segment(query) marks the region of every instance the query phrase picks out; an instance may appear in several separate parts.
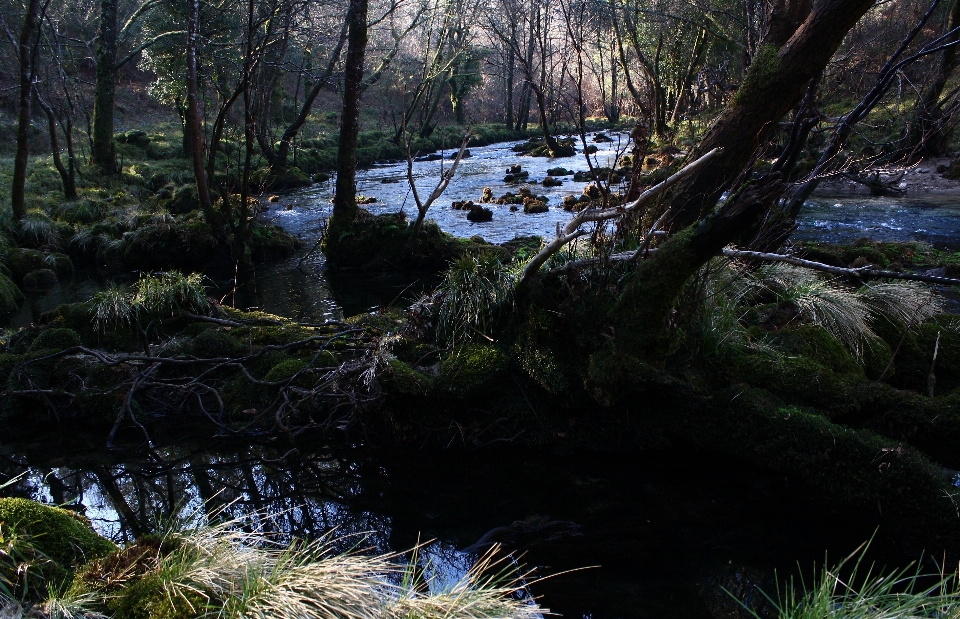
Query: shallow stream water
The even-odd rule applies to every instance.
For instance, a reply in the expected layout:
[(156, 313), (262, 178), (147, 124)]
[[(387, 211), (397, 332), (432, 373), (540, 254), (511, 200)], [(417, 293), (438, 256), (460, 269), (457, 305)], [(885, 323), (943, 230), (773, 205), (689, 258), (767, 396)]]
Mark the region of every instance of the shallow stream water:
[[(123, 541), (131, 525), (122, 521), (108, 489), (119, 491), (144, 526), (185, 510), (203, 510), (205, 504), (229, 503), (228, 512), (292, 537), (317, 537), (335, 528), (337, 537), (382, 551), (403, 551), (423, 540), (434, 539), (421, 558), (448, 583), (460, 577), (477, 555), (468, 549), (486, 536), (502, 543), (520, 564), (532, 569), (530, 592), (551, 610), (573, 618), (728, 617), (737, 606), (724, 589), (758, 599), (756, 584), (774, 592), (773, 573), (796, 574), (798, 562), (807, 577), (828, 551), (833, 564), (875, 533), (877, 522), (819, 501), (817, 493), (792, 479), (679, 447), (627, 455), (572, 454), (519, 449), (471, 453), (335, 453), (323, 445), (300, 444), (296, 453), (272, 445), (191, 440), (182, 433), (147, 451), (133, 441), (127, 449), (105, 452), (103, 436), (51, 436), (32, 444), (14, 444), (0, 432), (0, 483), (22, 472), (28, 477), (5, 492), (56, 502), (77, 501), (101, 532)], [(517, 156), (508, 143), (472, 149), (448, 190), (429, 212), (443, 230), (462, 237), (480, 235), (493, 243), (528, 234), (551, 235), (570, 215), (560, 207), (562, 196), (581, 191), (583, 184), (563, 176), (564, 186), (547, 190), (538, 185), (549, 166), (587, 170), (583, 156), (551, 161)], [(210, 272), (218, 296), (236, 294), (237, 305), (307, 320), (339, 317), (390, 304), (402, 304), (437, 282), (434, 276), (328, 275), (322, 254), (316, 251), (236, 277), (231, 272)], [(806, 206), (795, 238), (847, 242), (863, 236), (886, 240), (920, 240), (942, 247), (954, 247), (959, 238), (960, 199), (876, 199), (815, 197)], [(478, 199), (485, 186), (499, 196), (518, 187), (501, 181), (508, 165), (518, 163), (529, 172), (532, 189), (549, 197), (549, 212), (530, 216), (495, 204), (493, 222), (474, 224), (449, 206), (452, 200)], [(322, 218), (330, 213), (330, 182), (282, 195), (263, 216), (301, 237), (307, 251), (316, 244)], [(416, 211), (405, 182), (406, 164), (380, 165), (358, 174), (359, 193), (379, 199), (366, 207), (375, 213)], [(98, 274), (81, 273), (73, 284), (43, 296), (30, 298), (15, 325), (25, 325), (64, 301), (85, 300), (105, 283)], [(880, 528), (872, 551), (887, 564), (904, 564), (918, 555), (898, 547)], [(440, 161), (414, 164), (421, 195), (430, 194), (440, 173)], [(616, 150), (628, 147), (626, 136), (613, 134), (614, 144), (600, 144), (597, 165), (609, 165)], [(275, 514), (270, 522), (261, 522), (256, 512)]]

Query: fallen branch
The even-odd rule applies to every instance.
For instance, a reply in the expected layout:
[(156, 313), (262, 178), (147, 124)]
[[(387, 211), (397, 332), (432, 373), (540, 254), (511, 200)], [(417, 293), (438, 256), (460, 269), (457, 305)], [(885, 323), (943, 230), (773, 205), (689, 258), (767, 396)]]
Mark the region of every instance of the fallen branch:
[[(868, 266), (855, 268), (839, 267), (800, 258), (792, 255), (779, 254), (726, 248), (721, 251), (723, 256), (734, 258), (772, 262), (783, 262), (810, 269), (838, 275), (864, 279), (898, 279), (954, 286), (960, 286), (960, 279), (876, 269)], [(557, 272), (569, 271), (599, 263), (601, 258), (590, 258), (581, 260), (571, 261), (556, 269)], [(637, 254), (637, 249), (609, 255), (606, 259), (612, 262), (633, 260)], [(647, 249), (644, 255), (655, 253), (657, 248)]]
[(960, 279), (875, 269), (870, 267), (851, 268), (839, 267), (800, 258), (790, 255), (759, 252), (726, 248), (722, 251), (722, 255), (729, 257), (736, 258), (788, 263), (815, 270), (863, 279), (868, 278), (880, 278), (908, 280), (947, 285), (960, 285)]

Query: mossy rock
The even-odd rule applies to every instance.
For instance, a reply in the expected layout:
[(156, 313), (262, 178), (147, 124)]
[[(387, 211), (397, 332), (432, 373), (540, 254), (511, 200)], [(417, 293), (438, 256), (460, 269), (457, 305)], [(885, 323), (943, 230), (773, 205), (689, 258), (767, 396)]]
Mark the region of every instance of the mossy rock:
[(141, 148), (145, 148), (151, 143), (151, 138), (143, 130), (136, 129), (125, 132), (118, 137), (117, 141), (121, 143), (130, 144)]
[(786, 327), (768, 336), (771, 340), (771, 344), (779, 350), (789, 355), (807, 357), (836, 373), (847, 374), (860, 378), (864, 377), (863, 367), (849, 350), (827, 330), (821, 327), (813, 325), (800, 325)]
[(17, 354), (9, 352), (0, 353), (0, 384), (5, 384), (14, 370), (21, 360), (21, 356)]
[(21, 291), (11, 279), (6, 275), (0, 273), (0, 317), (8, 317), (15, 314), (19, 311), (19, 307), (25, 297)]
[(436, 381), (433, 376), (414, 370), (408, 363), (396, 359), (392, 359), (379, 377), (384, 391), (391, 396), (424, 396), (431, 392)]
[(59, 283), (56, 273), (51, 269), (44, 268), (32, 271), (24, 276), (23, 281), (24, 289), (29, 292), (47, 291), (55, 288)]
[(454, 349), (448, 357), (442, 361), (437, 384), (442, 391), (455, 396), (464, 397), (481, 393), (485, 388), (497, 383), (506, 372), (508, 365), (508, 358), (501, 349), (489, 344), (467, 344)]
[(270, 224), (257, 224), (253, 229), (248, 244), (250, 248), (252, 258), (258, 262), (267, 262), (285, 259), (293, 255), (302, 245), (299, 239), (286, 232), (282, 227)]
[(178, 596), (167, 596), (166, 582), (158, 569), (161, 560), (179, 547), (179, 541), (176, 536), (159, 537), (148, 534), (125, 548), (90, 563), (77, 573), (69, 592), (74, 595), (92, 594), (103, 601), (102, 611), (115, 619), (188, 619), (203, 615), (207, 604), (205, 597), (200, 592), (181, 589)]
[(312, 182), (311, 178), (298, 167), (289, 167), (282, 170), (277, 173), (273, 173), (269, 168), (263, 168), (255, 171), (251, 176), (251, 185), (256, 188), (271, 191), (287, 189), (292, 189), (309, 186)]
[(57, 253), (46, 253), (33, 249), (13, 248), (7, 251), (7, 264), (15, 281), (22, 281), (27, 274), (42, 269), (49, 269), (55, 272), (56, 276), (62, 279), (69, 279), (73, 274), (74, 269), (72, 262), (68, 255)]
[(18, 535), (28, 535), (33, 546), (58, 566), (61, 576), (73, 571), (77, 567), (91, 560), (104, 556), (116, 550), (116, 545), (96, 533), (86, 518), (71, 511), (21, 498), (0, 498), (0, 523), (7, 527), (16, 531)]
[(912, 447), (868, 431), (852, 429), (833, 423), (823, 413), (797, 406), (778, 406), (777, 399), (763, 389), (736, 386), (714, 394), (706, 405), (692, 408), (674, 407), (659, 413), (675, 435), (702, 447), (793, 476), (829, 498), (857, 507), (870, 517), (884, 520), (916, 547), (931, 550), (947, 549), (953, 552), (960, 550), (960, 517), (957, 512), (960, 490), (953, 485), (950, 475)]
[(248, 353), (248, 345), (244, 344), (227, 332), (216, 328), (207, 328), (190, 341), (190, 347), (193, 353), (198, 356), (208, 358), (237, 357)]
[(145, 225), (132, 232), (124, 234), (119, 250), (119, 256), (127, 266), (145, 271), (179, 269), (185, 271), (194, 271), (206, 264), (213, 258), (220, 244), (213, 234), (212, 228), (204, 221), (197, 219), (189, 219), (170, 224), (166, 223)]
[(52, 350), (59, 351), (81, 345), (81, 340), (78, 334), (70, 328), (54, 327), (45, 330), (37, 336), (30, 345), (29, 352), (37, 352), (45, 350)]
[(185, 214), (199, 208), (199, 195), (195, 184), (187, 184), (176, 189), (173, 193), (168, 203), (165, 205), (168, 211), (175, 214)]
[[(307, 367), (308, 363), (306, 360), (298, 358), (289, 358), (278, 363), (271, 368), (263, 378), (264, 382), (283, 382), (287, 381)], [(301, 375), (298, 379), (298, 384), (307, 381), (310, 375)]]

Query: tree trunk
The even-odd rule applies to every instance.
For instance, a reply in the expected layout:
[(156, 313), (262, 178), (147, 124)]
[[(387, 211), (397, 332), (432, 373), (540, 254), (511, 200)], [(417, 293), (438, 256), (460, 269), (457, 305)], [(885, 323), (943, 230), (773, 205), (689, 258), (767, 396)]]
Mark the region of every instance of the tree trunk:
[(38, 27), (39, 0), (29, 0), (27, 7), (18, 43), (20, 96), (18, 106), (18, 120), (15, 157), (11, 195), (12, 210), (15, 221), (19, 222), (25, 215), (25, 185), (29, 151), (29, 136), (33, 82), (32, 49), (31, 41)]
[(334, 219), (344, 224), (353, 221), (358, 211), (356, 203), (356, 186), (357, 144), (359, 132), (359, 117), (363, 78), (365, 49), (367, 41), (367, 18), (368, 0), (351, 0), (347, 20), (349, 24), (348, 45), (344, 78), (344, 93), (338, 154), (337, 177), (333, 213)]
[(681, 229), (697, 221), (715, 206), (720, 196), (741, 173), (758, 151), (778, 129), (778, 123), (800, 100), (812, 79), (819, 75), (849, 30), (872, 5), (871, 0), (820, 0), (803, 23), (780, 49), (768, 44), (759, 50), (737, 93), (691, 155), (692, 160), (717, 147), (724, 148), (724, 156), (714, 160), (674, 195), (672, 228)]
[(52, 157), (56, 168), (62, 180), (64, 196), (65, 200), (73, 200), (77, 198), (76, 186), (72, 168), (68, 171), (66, 167), (63, 163), (60, 154), (60, 148), (57, 133), (57, 125), (55, 113), (48, 103), (37, 93), (37, 100), (47, 117), (48, 121), (48, 127)]
[(507, 127), (512, 129), (514, 125), (513, 103), (514, 93), (514, 74), (515, 58), (512, 46), (509, 52), (509, 60), (507, 65), (506, 86), (506, 114), (505, 123)]
[(187, 126), (192, 153), (193, 165), (200, 206), (209, 219), (212, 219), (213, 211), (204, 168), (203, 154), (202, 125), (199, 108), (197, 74), (197, 53), (200, 13), (199, 0), (190, 0), (186, 56), (187, 70), (187, 116), (189, 120)]
[(101, 0), (101, 7), (94, 101), (92, 162), (100, 169), (111, 174), (116, 173), (116, 152), (113, 138), (114, 128), (114, 112), (115, 90), (117, 78), (117, 0)]

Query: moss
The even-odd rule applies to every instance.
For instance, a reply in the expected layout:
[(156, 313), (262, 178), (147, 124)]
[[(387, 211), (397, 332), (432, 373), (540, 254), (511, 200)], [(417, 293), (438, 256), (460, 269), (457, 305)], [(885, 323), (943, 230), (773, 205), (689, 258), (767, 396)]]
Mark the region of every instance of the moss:
[(55, 327), (44, 330), (30, 345), (29, 352), (38, 352), (44, 350), (54, 350), (59, 351), (81, 345), (81, 340), (78, 334), (72, 329), (60, 327)]
[(19, 310), (20, 303), (25, 299), (24, 295), (12, 280), (4, 274), (0, 274), (0, 317), (7, 317), (16, 314)]
[(115, 597), (108, 598), (107, 607), (113, 619), (191, 619), (202, 616), (206, 603), (202, 593), (180, 589), (182, 595), (172, 596), (167, 594), (164, 580), (159, 574), (149, 573), (120, 589)]
[(651, 258), (641, 262), (627, 280), (618, 302), (608, 319), (617, 325), (617, 344), (634, 354), (643, 351), (655, 351), (660, 355), (670, 346), (670, 336), (666, 323), (686, 283), (700, 265), (690, 248), (690, 243), (695, 231), (688, 229), (675, 235), (665, 242)]
[(24, 289), (29, 292), (47, 291), (56, 287), (59, 283), (55, 272), (51, 269), (38, 269), (25, 275), (23, 279)]
[(170, 223), (146, 224), (134, 231), (124, 235), (118, 253), (120, 258), (128, 266), (147, 271), (157, 270), (178, 269), (188, 272), (194, 271), (211, 261), (219, 244), (218, 240), (214, 237), (212, 228), (202, 220), (188, 219)]
[(206, 603), (202, 593), (195, 591), (180, 591), (183, 597), (170, 598), (166, 592), (164, 576), (159, 569), (160, 560), (178, 548), (179, 543), (176, 537), (160, 537), (147, 535), (125, 548), (92, 562), (79, 571), (73, 581), (70, 592), (75, 595), (92, 594), (103, 600), (102, 610), (115, 619), (185, 619), (202, 616)]
[(595, 400), (603, 406), (611, 406), (625, 395), (639, 393), (646, 384), (659, 381), (667, 375), (645, 362), (631, 355), (623, 353), (612, 346), (607, 346), (591, 355), (586, 375), (585, 386)]
[(34, 546), (44, 555), (66, 570), (72, 570), (90, 560), (107, 555), (116, 549), (115, 545), (95, 532), (86, 518), (68, 510), (42, 504), (22, 498), (0, 498), (0, 522), (16, 530), (18, 534), (29, 535)]
[(276, 261), (289, 257), (301, 246), (301, 242), (295, 237), (286, 232), (283, 228), (270, 224), (257, 224), (252, 230), (249, 242), (252, 258), (258, 262)]
[(282, 170), (277, 173), (273, 173), (269, 168), (263, 168), (255, 171), (251, 176), (251, 182), (252, 186), (265, 190), (272, 191), (286, 189), (293, 189), (301, 187), (309, 186), (312, 182), (311, 178), (298, 167), (289, 167)]
[(0, 384), (5, 384), (13, 371), (20, 361), (20, 355), (8, 352), (0, 353)]
[(214, 358), (223, 357), (234, 357), (243, 355), (249, 348), (229, 333), (216, 328), (207, 328), (191, 340), (190, 347), (197, 356)]
[(360, 314), (347, 318), (346, 322), (352, 325), (366, 327), (371, 327), (383, 332), (395, 332), (406, 323), (406, 316), (404, 311), (398, 308), (389, 308), (378, 311)]
[(468, 344), (456, 348), (441, 364), (441, 368), (437, 383), (440, 389), (450, 394), (463, 397), (480, 393), (483, 389), (496, 383), (507, 370), (507, 358), (503, 351), (495, 346), (487, 344)]
[(22, 281), (27, 274), (42, 269), (49, 269), (55, 272), (58, 277), (68, 278), (73, 275), (73, 264), (70, 258), (66, 254), (54, 253), (46, 254), (35, 249), (13, 248), (6, 253), (7, 264), (15, 281)]
[(792, 357), (801, 356), (806, 357), (835, 373), (846, 374), (862, 378), (864, 374), (863, 368), (846, 347), (829, 332), (822, 327), (811, 325), (801, 325), (788, 327), (767, 335), (771, 344), (778, 350)]
[(943, 470), (911, 447), (862, 430), (856, 430), (832, 423), (824, 415), (797, 407), (782, 408), (765, 390), (736, 387), (717, 393), (708, 405), (685, 410), (677, 407), (664, 412), (672, 432), (703, 447), (791, 475), (816, 488), (829, 498), (858, 507), (888, 522), (892, 528), (914, 538), (910, 541), (922, 547), (960, 549), (960, 521), (956, 506), (960, 493)]
[(424, 396), (431, 392), (435, 382), (432, 376), (416, 371), (408, 363), (395, 359), (390, 361), (380, 376), (380, 380), (385, 392), (392, 396)]
[(307, 361), (299, 358), (290, 358), (278, 363), (271, 368), (264, 377), (263, 380), (267, 382), (280, 382), (288, 380), (302, 370), (307, 367)]
[(748, 351), (730, 351), (724, 358), (719, 369), (730, 383), (750, 385), (764, 388), (775, 394), (791, 398), (799, 402), (822, 406), (835, 407), (851, 404), (849, 397), (850, 381), (812, 358), (798, 355), (794, 356), (788, 355), (773, 357), (763, 354), (755, 354)]
[(188, 184), (180, 187), (175, 190), (170, 200), (166, 205), (168, 211), (175, 214), (184, 214), (199, 208), (199, 195), (195, 184)]
[(741, 106), (750, 105), (756, 102), (757, 96), (768, 88), (780, 69), (779, 49), (772, 45), (764, 45), (756, 52), (740, 87), (734, 95), (734, 101)]

